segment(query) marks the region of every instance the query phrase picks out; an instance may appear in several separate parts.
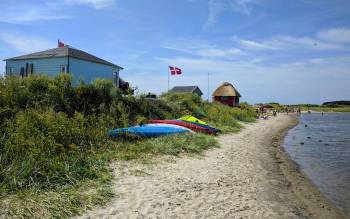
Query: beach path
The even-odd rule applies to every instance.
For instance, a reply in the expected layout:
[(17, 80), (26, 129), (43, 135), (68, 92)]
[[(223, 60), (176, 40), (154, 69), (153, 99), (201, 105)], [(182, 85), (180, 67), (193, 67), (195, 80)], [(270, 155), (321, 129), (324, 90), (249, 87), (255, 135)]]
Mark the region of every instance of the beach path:
[(113, 187), (116, 196), (111, 203), (107, 206), (86, 212), (81, 218), (303, 218), (302, 212), (297, 204), (289, 186), (282, 174), (271, 150), (272, 139), (276, 137), (275, 133), (286, 128), (293, 118), (280, 114), (278, 117), (249, 124), (245, 124), (243, 129), (237, 133), (219, 136), (220, 148), (216, 148), (206, 151), (203, 156), (161, 157), (156, 164), (142, 164), (135, 162), (119, 162), (114, 165), (115, 179)]

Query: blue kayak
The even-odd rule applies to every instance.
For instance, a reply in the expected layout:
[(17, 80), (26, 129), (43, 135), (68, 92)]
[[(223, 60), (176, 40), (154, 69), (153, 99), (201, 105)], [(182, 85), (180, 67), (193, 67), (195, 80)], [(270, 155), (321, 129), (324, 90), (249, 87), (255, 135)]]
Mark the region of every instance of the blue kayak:
[(108, 135), (112, 137), (118, 137), (132, 135), (142, 137), (155, 137), (174, 134), (184, 133), (189, 132), (188, 130), (181, 128), (166, 126), (152, 126), (145, 125), (141, 126), (137, 126), (126, 128), (119, 128), (108, 132)]

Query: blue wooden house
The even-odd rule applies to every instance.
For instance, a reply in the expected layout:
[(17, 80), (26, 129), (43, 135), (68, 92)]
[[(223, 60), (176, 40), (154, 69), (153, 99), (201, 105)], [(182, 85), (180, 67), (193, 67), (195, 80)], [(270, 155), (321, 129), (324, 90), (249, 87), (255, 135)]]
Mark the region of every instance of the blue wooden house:
[(71, 73), (76, 80), (82, 80), (88, 83), (92, 82), (95, 78), (102, 78), (113, 79), (116, 86), (119, 83), (118, 87), (128, 85), (126, 82), (119, 78), (119, 71), (123, 69), (122, 67), (102, 59), (80, 50), (71, 47), (67, 45), (64, 46), (26, 55), (5, 59), (6, 63), (6, 75), (15, 75), (23, 77), (29, 76), (33, 74), (43, 74), (53, 76), (62, 73)]

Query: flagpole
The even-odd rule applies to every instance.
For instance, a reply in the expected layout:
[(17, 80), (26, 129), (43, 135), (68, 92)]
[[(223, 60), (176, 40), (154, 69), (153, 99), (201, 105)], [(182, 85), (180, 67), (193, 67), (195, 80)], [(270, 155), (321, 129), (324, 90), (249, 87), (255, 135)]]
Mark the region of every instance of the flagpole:
[(207, 88), (208, 94), (208, 103), (210, 98), (209, 95), (210, 97), (209, 84), (209, 74), (210, 74), (208, 71), (207, 77), (208, 76), (207, 80), (208, 78), (207, 82), (208, 82), (207, 86), (208, 84), (208, 90)]
[(168, 93), (169, 91), (169, 85), (170, 81), (169, 83), (170, 79), (170, 75), (169, 77), (170, 73), (170, 69), (168, 64), (168, 69), (167, 73), (168, 77)]

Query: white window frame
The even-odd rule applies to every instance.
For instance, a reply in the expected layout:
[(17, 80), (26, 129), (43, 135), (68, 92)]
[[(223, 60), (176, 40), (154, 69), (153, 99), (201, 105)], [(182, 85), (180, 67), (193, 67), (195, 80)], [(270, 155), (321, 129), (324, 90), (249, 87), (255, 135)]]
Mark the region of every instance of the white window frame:
[(67, 73), (68, 71), (67, 72), (68, 68), (67, 70), (68, 65), (64, 64), (66, 65), (60, 65), (60, 73)]

